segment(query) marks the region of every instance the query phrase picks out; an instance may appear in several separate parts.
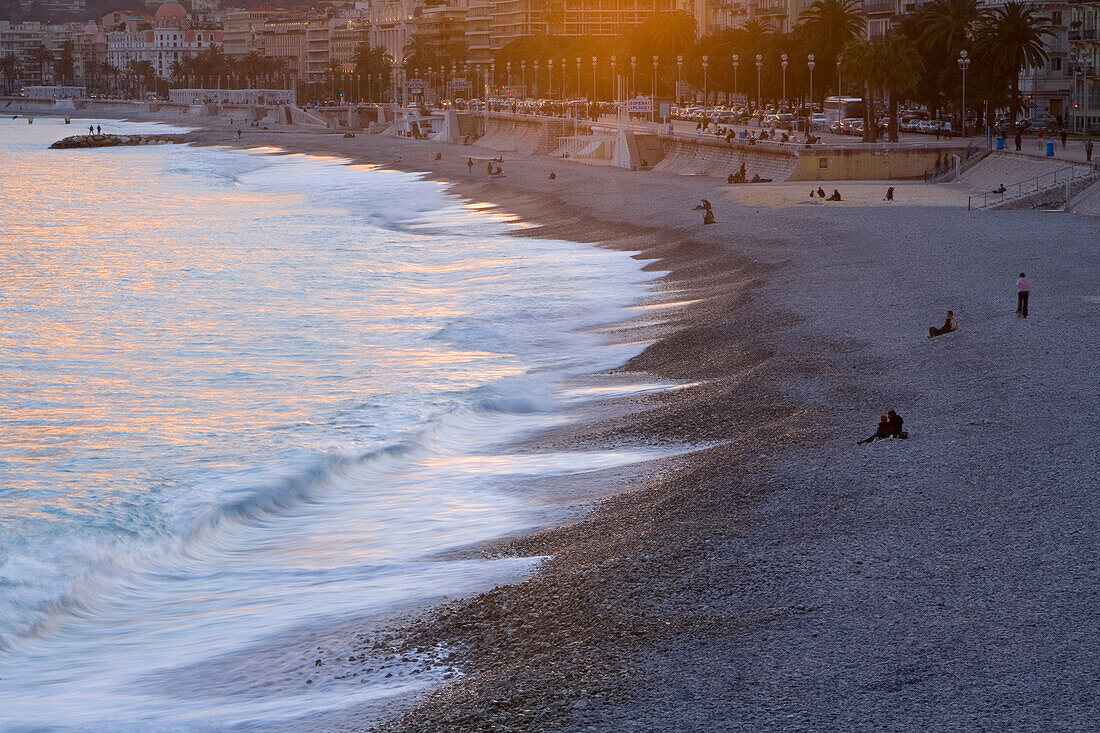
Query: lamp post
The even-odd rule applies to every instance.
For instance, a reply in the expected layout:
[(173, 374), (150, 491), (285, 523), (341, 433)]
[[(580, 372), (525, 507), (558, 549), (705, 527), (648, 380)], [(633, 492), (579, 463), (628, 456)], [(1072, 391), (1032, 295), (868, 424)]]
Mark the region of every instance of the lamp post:
[(539, 64), (538, 60), (533, 60), (534, 77), (533, 90), (536, 97), (538, 92), (538, 85), (539, 73), (538, 75), (539, 68)]
[[(616, 56), (612, 55), (610, 58), (612, 72), (611, 83), (611, 100), (614, 102), (618, 102), (617, 89), (616, 64)], [(617, 109), (616, 113), (618, 118), (619, 114)]]
[(567, 59), (563, 57), (561, 60), (562, 78), (562, 99), (565, 103), (567, 99), (567, 91), (566, 87), (567, 75)]
[(512, 86), (511, 71), (511, 61), (506, 61), (506, 70), (507, 76), (506, 87), (510, 90)]
[(782, 106), (785, 110), (787, 107), (786, 84), (786, 72), (788, 65), (788, 55), (784, 52), (781, 56), (782, 78)]
[(755, 64), (758, 72), (758, 98), (757, 111), (761, 110), (761, 74), (763, 63), (763, 58), (762, 54), (756, 54), (756, 60)]
[(553, 59), (547, 59), (548, 77), (548, 97), (551, 101), (553, 98), (553, 86), (552, 82), (553, 64)]
[(708, 56), (704, 55), (702, 58), (702, 66), (704, 77), (704, 116), (705, 120), (709, 117), (707, 110), (709, 100), (708, 85), (708, 76), (707, 72), (709, 65), (709, 61)]
[(592, 101), (595, 102), (597, 98), (597, 57), (593, 56), (591, 61), (592, 65), (592, 75), (593, 80), (592, 89)]
[(631, 61), (630, 63), (632, 72), (631, 97), (632, 99), (636, 94), (636, 56), (631, 56)]
[(486, 102), (488, 105), (489, 95), (492, 88), (495, 87), (496, 82), (495, 73), (495, 62), (491, 62), (489, 66), (490, 74), (487, 80), (486, 89)]
[(809, 73), (809, 104), (811, 117), (813, 113), (813, 71), (815, 67), (815, 54), (808, 54), (807, 59), (807, 65)]
[(581, 58), (576, 56), (577, 83), (577, 98), (580, 99), (581, 97)]
[(682, 80), (682, 74), (683, 56), (678, 54), (677, 59), (677, 87), (676, 92), (677, 102), (680, 103), (679, 92), (680, 88), (680, 84)]
[(653, 55), (653, 78), (651, 104), (651, 122), (655, 122), (656, 108), (657, 80), (659, 60), (658, 55)]
[(966, 111), (965, 107), (966, 99), (966, 71), (972, 61), (969, 59), (967, 50), (961, 50), (957, 62), (962, 72), (962, 92), (961, 123), (960, 128), (962, 137), (966, 137)]
[(842, 98), (841, 83), (841, 69), (842, 61), (838, 58), (836, 62), (837, 76), (837, 92), (838, 102)]
[(522, 92), (525, 98), (527, 97), (526, 74), (526, 61), (522, 59), (520, 63), (521, 69), (521, 80)]
[(735, 53), (732, 57), (733, 75), (733, 94), (736, 95), (738, 87), (737, 81), (739, 62), (739, 55)]

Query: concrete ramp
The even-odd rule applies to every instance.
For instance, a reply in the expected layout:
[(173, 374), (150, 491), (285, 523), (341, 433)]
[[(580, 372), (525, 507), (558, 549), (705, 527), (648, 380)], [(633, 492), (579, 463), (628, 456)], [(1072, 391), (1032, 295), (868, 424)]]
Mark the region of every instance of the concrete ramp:
[(558, 119), (538, 118), (530, 118), (518, 115), (495, 114), (490, 116), (484, 135), (476, 141), (479, 146), (505, 152), (515, 152), (525, 155), (548, 155), (559, 147), (559, 140), (567, 135), (570, 125), (568, 121)]
[(707, 140), (697, 141), (663, 137), (665, 157), (654, 169), (681, 175), (698, 175), (724, 178), (737, 173), (743, 164), (746, 169), (746, 177), (751, 180), (755, 176), (776, 181), (787, 181), (795, 170), (799, 158), (795, 152), (765, 150), (744, 144), (731, 145)]
[(292, 124), (313, 125), (318, 125), (323, 127), (327, 127), (331, 124), (326, 118), (322, 117), (296, 106), (291, 105), (287, 105), (288, 114)]
[[(957, 183), (975, 192), (984, 192), (991, 191), (1002, 185), (1009, 186), (1018, 182), (1043, 176), (1077, 166), (1064, 160), (1007, 153), (994, 153), (983, 160), (968, 171), (964, 172)], [(1081, 165), (1082, 170), (1088, 166)]]
[(1066, 206), (1067, 211), (1074, 213), (1100, 217), (1100, 181), (1097, 181), (1071, 199)]
[(445, 114), (440, 131), (431, 136), (433, 140), (449, 143), (458, 143), (462, 142), (463, 137), (460, 133), (460, 130), (457, 113), (452, 110), (448, 110)]

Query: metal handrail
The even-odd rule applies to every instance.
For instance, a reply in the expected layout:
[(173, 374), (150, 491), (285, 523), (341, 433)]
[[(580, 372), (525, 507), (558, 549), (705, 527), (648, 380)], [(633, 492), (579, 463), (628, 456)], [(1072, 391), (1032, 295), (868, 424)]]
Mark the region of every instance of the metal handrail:
[[(1100, 166), (1071, 165), (1031, 178), (1023, 180), (1006, 187), (1003, 191), (999, 190), (968, 196), (968, 210), (982, 209), (993, 204), (1003, 204), (1080, 179), (1100, 175)], [(981, 204), (975, 203), (980, 196)]]

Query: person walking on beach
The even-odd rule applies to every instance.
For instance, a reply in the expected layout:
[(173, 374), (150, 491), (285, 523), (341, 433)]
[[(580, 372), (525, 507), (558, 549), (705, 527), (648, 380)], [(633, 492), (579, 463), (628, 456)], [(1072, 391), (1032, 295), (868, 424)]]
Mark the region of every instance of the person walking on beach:
[(1015, 151), (1020, 152), (1022, 148), (1022, 133), (1018, 129), (1015, 134), (1014, 143), (1015, 141)]
[(1060, 136), (1063, 151), (1066, 150), (1067, 144), (1068, 135), (1067, 130), (1063, 129)]
[(487, 175), (492, 176), (493, 172), (493, 166), (491, 161), (487, 163)]
[(1016, 313), (1018, 317), (1028, 318), (1028, 302), (1030, 289), (1030, 285), (1025, 273), (1021, 272), (1017, 281), (1018, 295), (1018, 305)]
[(1091, 163), (1092, 156), (1093, 152), (1093, 143), (1091, 139), (1087, 139), (1085, 143), (1084, 148), (1086, 155), (1086, 162)]
[(468, 170), (469, 174), (472, 175), (472, 171), (473, 163), (472, 158), (468, 158), (467, 162)]
[(929, 339), (959, 330), (959, 325), (953, 311), (947, 311), (947, 315), (944, 324), (941, 328), (929, 327)]

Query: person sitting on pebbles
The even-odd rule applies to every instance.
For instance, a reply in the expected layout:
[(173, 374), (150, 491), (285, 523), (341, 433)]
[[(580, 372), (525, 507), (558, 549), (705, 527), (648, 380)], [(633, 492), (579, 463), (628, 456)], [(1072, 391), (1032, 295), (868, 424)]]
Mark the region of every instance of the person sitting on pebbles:
[(941, 328), (929, 327), (929, 334), (928, 338), (932, 338), (959, 330), (959, 324), (953, 312), (948, 310), (944, 324)]

